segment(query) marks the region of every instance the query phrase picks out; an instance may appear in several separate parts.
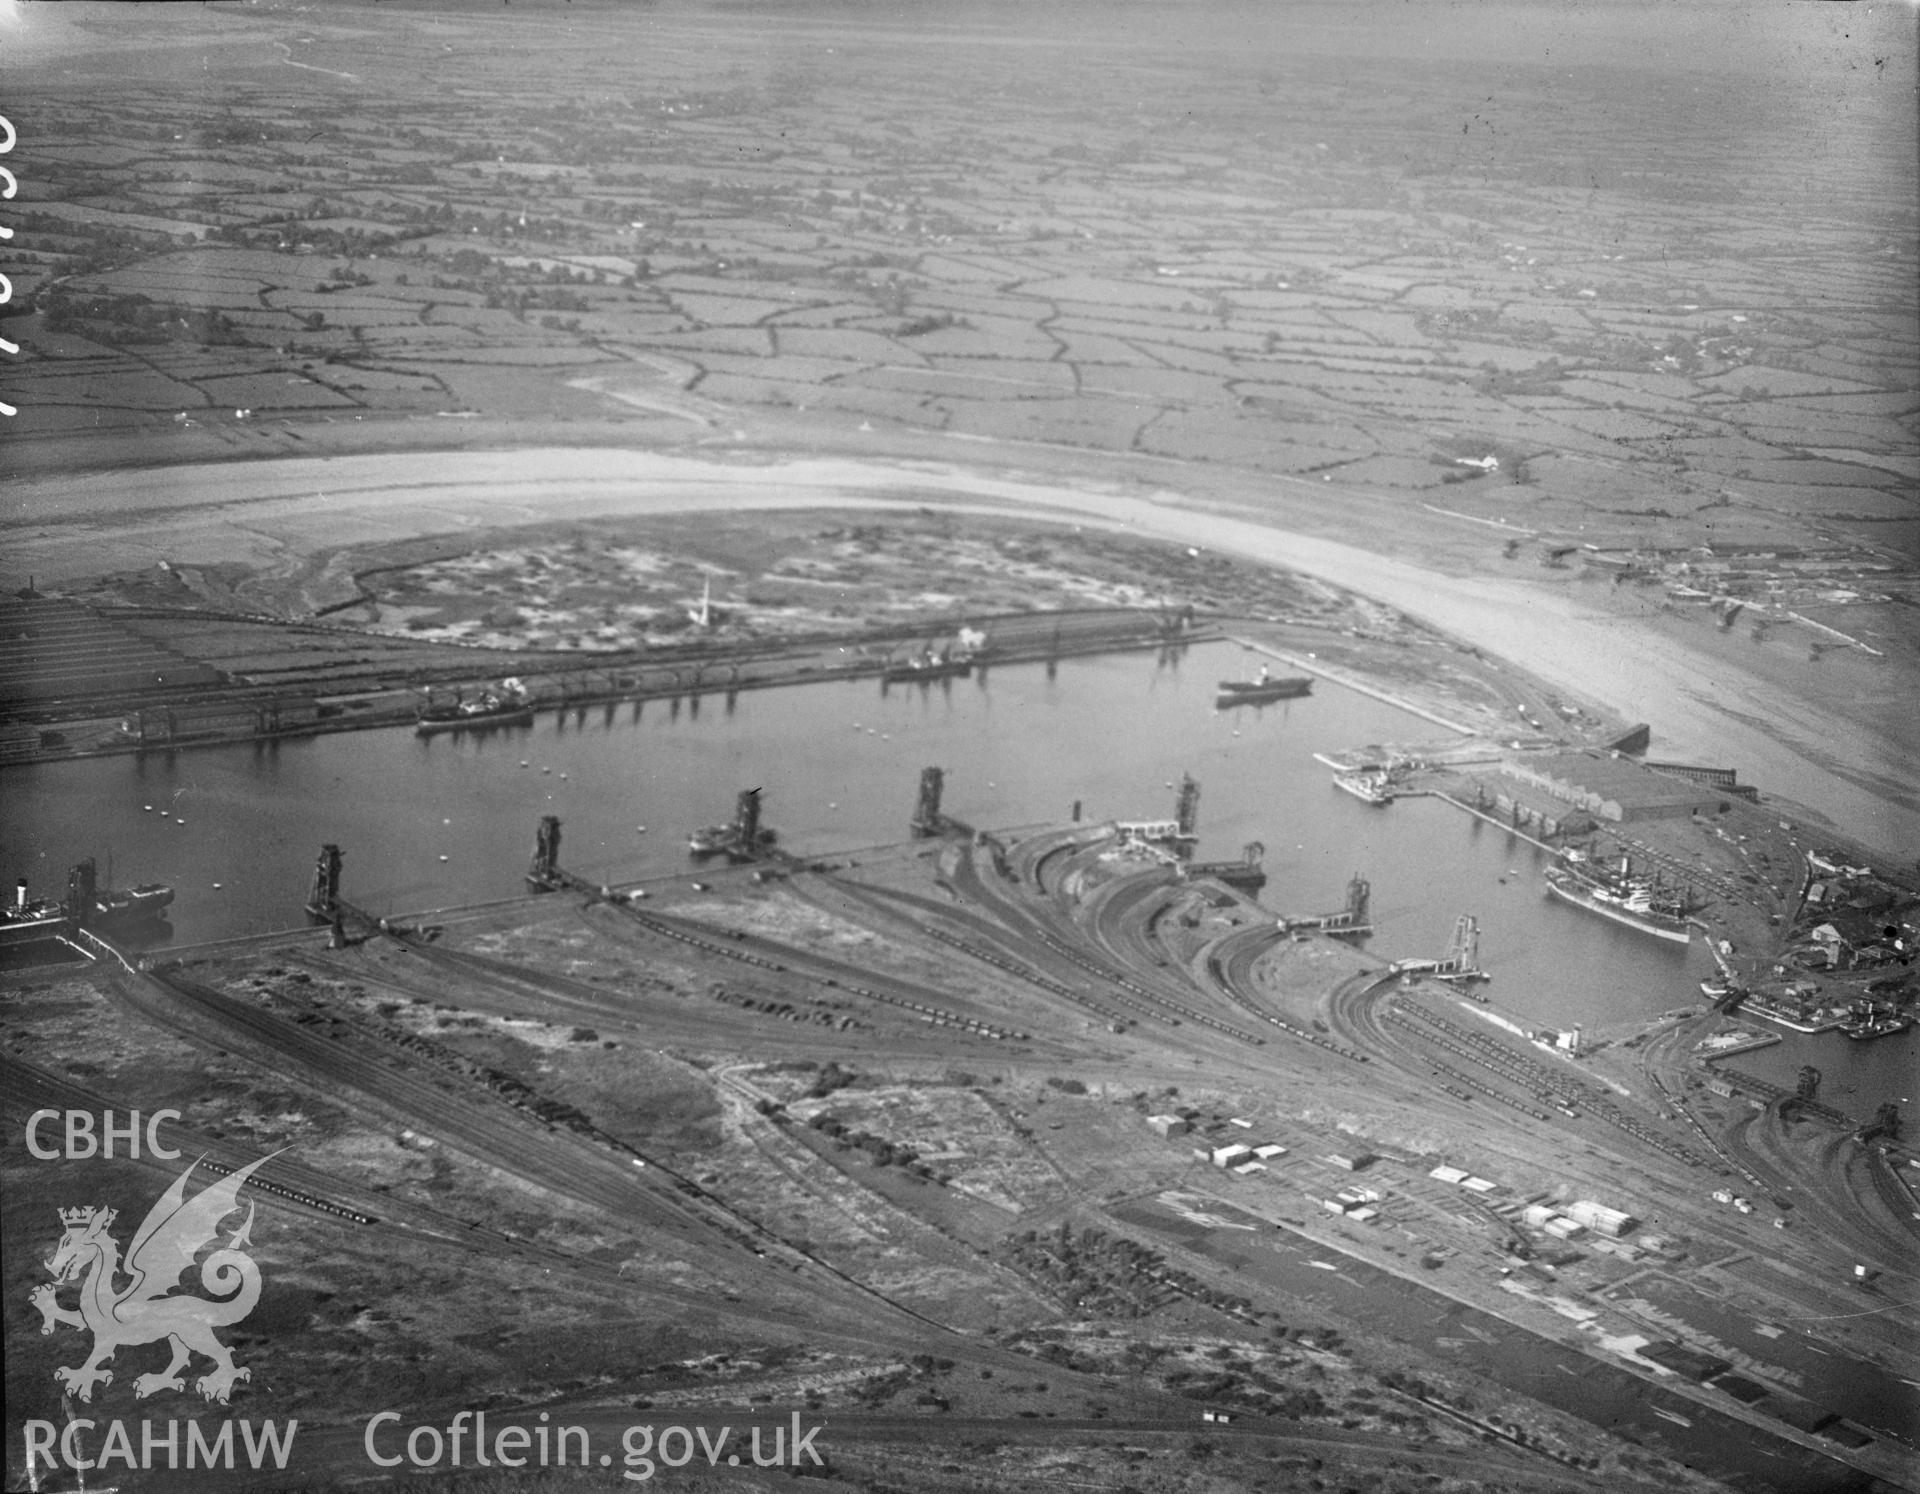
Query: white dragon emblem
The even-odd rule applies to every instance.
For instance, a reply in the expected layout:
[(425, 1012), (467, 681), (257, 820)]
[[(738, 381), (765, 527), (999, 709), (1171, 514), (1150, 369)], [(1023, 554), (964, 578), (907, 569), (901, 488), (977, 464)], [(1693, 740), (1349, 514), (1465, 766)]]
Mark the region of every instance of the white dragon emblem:
[[(172, 1293), (203, 1247), (215, 1242), (221, 1222), (237, 1210), (240, 1186), (269, 1158), (262, 1157), (186, 1199), (186, 1184), (198, 1162), (189, 1165), (152, 1207), (130, 1242), (123, 1267), (118, 1243), (108, 1232), (118, 1211), (98, 1206), (60, 1210), (64, 1233), (52, 1257), (44, 1263), (54, 1279), (28, 1294), (43, 1316), (42, 1334), (51, 1334), (57, 1325), (92, 1331), (93, 1352), (81, 1366), (55, 1369), (53, 1376), (81, 1401), (90, 1401), (95, 1385), (112, 1383), (113, 1373), (103, 1367), (119, 1348), (168, 1339), (174, 1357), (163, 1371), (139, 1375), (133, 1384), (137, 1398), (187, 1387), (182, 1373), (195, 1351), (214, 1362), (215, 1368), (195, 1383), (205, 1398), (225, 1405), (235, 1382), (252, 1378), (213, 1331), (243, 1320), (256, 1305), (262, 1288), (258, 1264), (241, 1248), (249, 1245), (254, 1206), (249, 1202), (246, 1221), (201, 1264), (200, 1285), (222, 1300)], [(78, 1311), (60, 1306), (56, 1294), (81, 1274)], [(123, 1288), (115, 1283), (121, 1275), (131, 1278)]]

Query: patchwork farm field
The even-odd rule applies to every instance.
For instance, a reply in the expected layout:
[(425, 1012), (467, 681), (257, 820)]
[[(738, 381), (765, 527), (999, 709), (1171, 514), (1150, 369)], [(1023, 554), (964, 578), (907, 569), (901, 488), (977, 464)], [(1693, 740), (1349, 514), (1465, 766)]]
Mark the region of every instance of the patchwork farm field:
[[(552, 29), (541, 14), (431, 20), (368, 10), (333, 22), (302, 12), (208, 15), (192, 35), (223, 49), (230, 87), (198, 93), (165, 76), (34, 101), (13, 277), (23, 308), (15, 442), (120, 434), (144, 452), (266, 454), (287, 444), (259, 423), (659, 420), (678, 428), (808, 419), (823, 440), (856, 425), (880, 439), (943, 432), (1327, 478), (1333, 486), (1476, 509), (1475, 489), (1557, 537), (1568, 502), (1583, 542), (1641, 544), (1632, 514), (1662, 508), (1668, 545), (1712, 543), (1729, 518), (1765, 541), (1870, 550), (1913, 516), (1916, 426), (1913, 204), (1884, 184), (1913, 178), (1912, 145), (1885, 110), (1828, 116), (1727, 75), (1683, 107), (1660, 69), (1634, 67), (1593, 34), (1571, 43), (1572, 75), (1520, 51), (1501, 65), (1499, 120), (1469, 99), (1469, 51), (1381, 54), (1366, 88), (1337, 66), (1362, 42), (1354, 20), (1318, 10), (1283, 34), (1245, 16), (1218, 30), (1138, 14), (1101, 40), (1067, 17), (1035, 28), (1026, 49), (994, 48), (963, 22), (932, 52), (909, 27), (782, 32), (805, 55), (708, 47), (710, 22), (689, 11)], [(487, 97), (404, 86), (450, 52), (486, 81)], [(1463, 469), (1458, 441), (1510, 448), (1522, 462)], [(1610, 136), (1602, 146), (1570, 125), (1604, 98)], [(1537, 459), (1569, 456), (1606, 474), (1597, 485)], [(545, 87), (555, 68), (579, 83), (563, 100)], [(628, 42), (650, 47), (644, 70), (627, 66)]]
[[(1707, 1067), (1736, 1045), (1731, 1002), (1698, 1003), (1714, 968), (1754, 1008), (1846, 1010), (1849, 1037), (1909, 1011), (1920, 824), (1920, 131), (1914, 6), (1658, 6), (1646, 0), (1410, 7), (1399, 0), (925, 8), (709, 0), (254, 0), (243, 7), (0, 4), (7, 108), (0, 574), (16, 649), (32, 666), (0, 707), (11, 871), (52, 895), (95, 842), (112, 878), (165, 875), (177, 940), (115, 961), (77, 880), (60, 911), (11, 923), (73, 936), (67, 965), (0, 969), (8, 1487), (561, 1494), (588, 1471), (441, 1460), (490, 1416), (501, 1438), (588, 1437), (597, 1486), (860, 1494), (1857, 1494), (1902, 1486), (1916, 1379), (1910, 1144), (1885, 1032), (1870, 1045), (1795, 1031), (1750, 1072)], [(117, 1383), (69, 1368), (80, 1277), (49, 1283), (48, 1252), (80, 1249), (77, 1204), (120, 1206), (123, 1238), (184, 1162), (77, 1156), (57, 1167), (17, 1139), (73, 1113), (168, 1109), (180, 1158), (259, 1163), (259, 1224), (221, 1235), (267, 1284), (214, 1404), (124, 1348)], [(301, 1421), (292, 1464), (228, 1476), (82, 1465), (80, 1432)], [(1615, 944), (1569, 943), (1542, 859), (1623, 863), (1581, 903)], [(1643, 808), (1545, 784), (1651, 745)], [(1678, 898), (1667, 967), (1603, 903)], [(758, 1431), (822, 1430), (816, 1467), (759, 1459)], [(1594, 1011), (1547, 1016), (1527, 1003), (1582, 978)], [(1082, 652), (1150, 648), (1140, 690)], [(1374, 742), (1322, 742), (1315, 713), (1354, 710)], [(1455, 943), (1393, 933), (1440, 896)], [(173, 851), (129, 872), (131, 842), (163, 826)], [(1232, 686), (1285, 670), (1270, 712)], [(1397, 876), (1432, 858), (1443, 885), (1414, 896)], [(1306, 880), (1333, 866), (1347, 915)]]

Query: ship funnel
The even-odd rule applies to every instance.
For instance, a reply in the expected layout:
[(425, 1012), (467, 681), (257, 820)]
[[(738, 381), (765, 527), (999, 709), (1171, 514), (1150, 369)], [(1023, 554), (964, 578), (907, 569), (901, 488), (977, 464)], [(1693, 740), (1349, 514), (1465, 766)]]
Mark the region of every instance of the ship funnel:
[(18, 910), (24, 910), (28, 900), (28, 881), (24, 878), (20, 878), (16, 885), (14, 907)]

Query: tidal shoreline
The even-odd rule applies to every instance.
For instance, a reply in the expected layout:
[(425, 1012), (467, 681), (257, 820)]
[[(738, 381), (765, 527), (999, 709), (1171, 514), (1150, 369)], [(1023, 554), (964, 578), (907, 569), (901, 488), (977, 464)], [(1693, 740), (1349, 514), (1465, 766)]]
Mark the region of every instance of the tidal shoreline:
[(1653, 722), (1657, 755), (1733, 767), (1771, 796), (1805, 807), (1875, 852), (1900, 857), (1920, 842), (1920, 802), (1906, 789), (1915, 767), (1891, 720), (1838, 720), (1825, 703), (1802, 699), (1779, 681), (1685, 645), (1657, 628), (1558, 586), (1508, 576), (1455, 574), (1265, 521), (1251, 502), (1133, 491), (929, 461), (818, 456), (737, 460), (644, 449), (539, 447), (495, 451), (407, 452), (190, 465), (25, 480), (11, 486), (9, 534), (10, 570), (57, 584), (110, 567), (126, 568), (168, 559), (237, 563), (280, 574), (321, 546), (470, 528), (687, 511), (926, 506), (1086, 525), (1223, 552), (1304, 573), (1379, 601), (1618, 714)]

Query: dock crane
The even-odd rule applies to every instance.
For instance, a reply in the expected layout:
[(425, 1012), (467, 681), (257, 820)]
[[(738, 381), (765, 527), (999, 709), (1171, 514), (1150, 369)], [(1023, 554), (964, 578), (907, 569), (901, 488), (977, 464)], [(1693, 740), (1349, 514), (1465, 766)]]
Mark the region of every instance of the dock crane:
[(1865, 1144), (1883, 1138), (1889, 1141), (1898, 1141), (1901, 1133), (1901, 1120), (1899, 1104), (1889, 1101), (1879, 1107), (1873, 1121), (1855, 1133), (1854, 1140)]
[(1781, 1101), (1780, 1108), (1781, 1119), (1792, 1119), (1805, 1107), (1815, 1102), (1821, 1078), (1820, 1070), (1812, 1065), (1804, 1065), (1800, 1068), (1795, 1092)]

